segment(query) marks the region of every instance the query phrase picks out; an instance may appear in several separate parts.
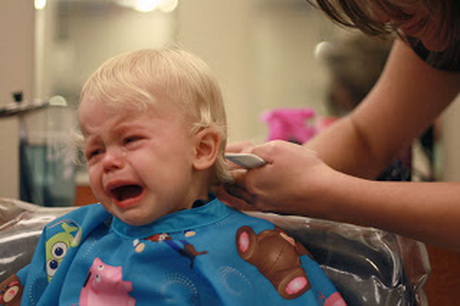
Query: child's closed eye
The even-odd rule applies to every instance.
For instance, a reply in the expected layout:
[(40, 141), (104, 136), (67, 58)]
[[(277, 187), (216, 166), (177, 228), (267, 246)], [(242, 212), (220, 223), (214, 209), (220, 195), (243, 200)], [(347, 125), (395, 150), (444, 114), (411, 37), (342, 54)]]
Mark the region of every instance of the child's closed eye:
[(131, 136), (123, 138), (123, 144), (126, 148), (130, 149), (134, 149), (141, 145), (143, 140), (147, 139), (146, 138), (142, 136)]
[(89, 150), (85, 153), (85, 157), (88, 161), (92, 159), (102, 153), (102, 150), (98, 149), (93, 149), (95, 150)]
[(132, 136), (124, 138), (124, 143), (126, 144), (134, 142), (139, 140), (142, 138), (139, 136)]

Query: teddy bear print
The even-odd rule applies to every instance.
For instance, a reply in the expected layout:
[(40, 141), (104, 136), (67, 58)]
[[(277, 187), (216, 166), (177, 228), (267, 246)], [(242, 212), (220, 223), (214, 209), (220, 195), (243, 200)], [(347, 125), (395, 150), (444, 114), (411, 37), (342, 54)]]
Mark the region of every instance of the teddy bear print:
[(298, 297), (309, 290), (311, 286), (304, 270), (301, 266), (300, 256), (308, 253), (306, 249), (280, 229), (263, 231), (256, 235), (252, 228), (248, 226), (242, 226), (237, 230), (236, 237), (236, 246), (240, 257), (257, 268), (261, 274), (265, 276), (273, 285), (282, 297), (288, 299), (293, 299)]
[(20, 283), (19, 279), (16, 275), (12, 275), (0, 284), (0, 305), (13, 306), (20, 305), (22, 295), (23, 287)]

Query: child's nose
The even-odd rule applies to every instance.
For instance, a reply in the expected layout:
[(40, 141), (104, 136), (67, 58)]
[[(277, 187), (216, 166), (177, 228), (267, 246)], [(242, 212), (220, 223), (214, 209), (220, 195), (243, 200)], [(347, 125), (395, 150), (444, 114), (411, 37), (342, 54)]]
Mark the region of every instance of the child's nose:
[(105, 154), (104, 156), (103, 163), (104, 171), (107, 172), (123, 168), (124, 164), (124, 154), (118, 149), (108, 149)]

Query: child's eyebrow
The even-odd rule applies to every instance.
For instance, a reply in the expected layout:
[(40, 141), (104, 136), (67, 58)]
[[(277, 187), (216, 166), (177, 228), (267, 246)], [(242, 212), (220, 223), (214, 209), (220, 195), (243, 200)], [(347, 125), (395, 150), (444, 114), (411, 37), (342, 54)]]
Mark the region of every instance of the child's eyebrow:
[(84, 138), (86, 138), (89, 133), (84, 127), (80, 126), (80, 130), (81, 134), (83, 137)]
[(142, 124), (130, 122), (124, 122), (115, 126), (113, 129), (116, 133), (119, 133), (124, 132), (128, 130), (135, 130), (140, 131), (148, 129)]
[(95, 136), (90, 136), (92, 135), (86, 136), (84, 135), (82, 142), (84, 146), (86, 146), (93, 143), (97, 141), (97, 137)]

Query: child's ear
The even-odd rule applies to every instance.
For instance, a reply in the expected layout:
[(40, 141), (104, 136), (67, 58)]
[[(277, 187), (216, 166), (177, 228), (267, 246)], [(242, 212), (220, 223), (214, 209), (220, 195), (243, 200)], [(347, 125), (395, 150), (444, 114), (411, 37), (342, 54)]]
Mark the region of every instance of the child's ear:
[(213, 129), (209, 128), (205, 128), (199, 132), (195, 135), (195, 153), (193, 165), (198, 170), (204, 170), (208, 168), (212, 167), (217, 157), (218, 152), (221, 140), (219, 134)]

